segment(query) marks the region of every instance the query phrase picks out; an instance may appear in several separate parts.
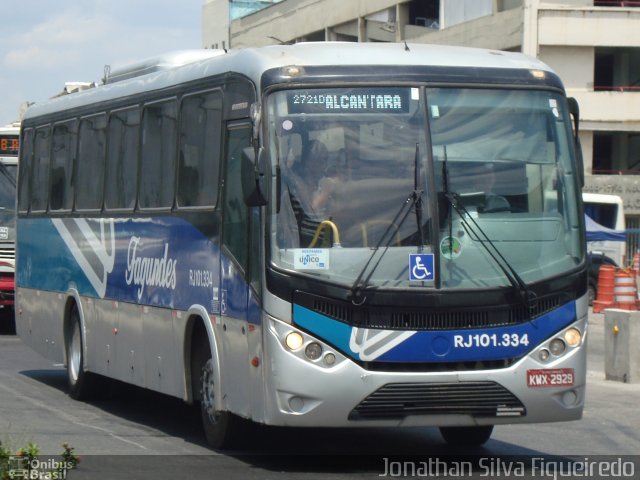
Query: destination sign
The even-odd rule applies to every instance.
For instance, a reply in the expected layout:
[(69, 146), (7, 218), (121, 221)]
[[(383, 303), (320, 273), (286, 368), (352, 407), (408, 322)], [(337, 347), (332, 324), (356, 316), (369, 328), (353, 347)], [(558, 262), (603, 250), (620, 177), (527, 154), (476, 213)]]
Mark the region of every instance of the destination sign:
[(17, 156), (19, 151), (19, 136), (15, 135), (4, 135), (0, 137), (0, 155)]
[(321, 89), (289, 91), (287, 96), (289, 114), (304, 113), (405, 113), (409, 112), (410, 92), (409, 88), (351, 88), (349, 89)]

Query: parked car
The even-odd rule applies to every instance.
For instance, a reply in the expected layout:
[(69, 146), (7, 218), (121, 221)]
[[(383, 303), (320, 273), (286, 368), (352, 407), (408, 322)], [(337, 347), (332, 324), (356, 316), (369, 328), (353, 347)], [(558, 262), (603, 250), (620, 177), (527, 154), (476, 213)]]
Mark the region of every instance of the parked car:
[(588, 255), (588, 297), (589, 305), (591, 306), (597, 295), (597, 291), (599, 270), (602, 265), (611, 265), (615, 267), (618, 266), (615, 261), (605, 255), (599, 253), (589, 252)]

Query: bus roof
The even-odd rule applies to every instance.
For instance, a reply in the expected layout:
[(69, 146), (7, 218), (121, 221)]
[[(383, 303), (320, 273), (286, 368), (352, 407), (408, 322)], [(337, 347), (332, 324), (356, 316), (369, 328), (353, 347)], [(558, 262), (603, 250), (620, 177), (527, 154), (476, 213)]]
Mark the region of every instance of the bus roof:
[[(193, 55), (181, 50), (181, 58), (194, 59), (183, 64), (177, 62), (175, 67), (162, 56), (155, 60), (165, 66), (154, 69), (152, 58), (139, 62), (141, 75), (101, 85), (96, 88), (55, 98), (43, 103), (34, 105), (27, 110), (23, 120), (100, 102), (121, 98), (138, 93), (168, 88), (186, 82), (229, 72), (235, 72), (250, 78), (258, 85), (265, 70), (289, 66), (333, 66), (340, 65), (363, 66), (410, 66), (487, 68), (553, 71), (546, 65), (538, 60), (519, 53), (463, 47), (418, 44), (335, 42), (311, 42), (289, 45), (282, 45), (224, 51), (194, 51)], [(137, 67), (131, 66), (128, 71), (135, 71)], [(126, 74), (120, 78), (127, 78)]]
[(622, 205), (623, 201), (621, 197), (617, 195), (607, 194), (602, 194), (582, 192), (582, 197), (584, 202), (600, 203), (607, 204), (615, 204)]

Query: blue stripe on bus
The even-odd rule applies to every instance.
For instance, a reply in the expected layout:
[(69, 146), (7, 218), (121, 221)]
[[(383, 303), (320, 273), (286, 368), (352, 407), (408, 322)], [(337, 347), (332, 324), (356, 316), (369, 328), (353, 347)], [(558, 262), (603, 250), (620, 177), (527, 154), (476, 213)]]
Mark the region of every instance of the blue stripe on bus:
[[(247, 318), (248, 287), (243, 275), (221, 251), (217, 245), (191, 224), (177, 217), (156, 217), (140, 219), (19, 219), (16, 280), (18, 287), (65, 293), (71, 288), (76, 288), (81, 295), (173, 309), (186, 310), (195, 305), (203, 305), (211, 314), (222, 314), (237, 318)], [(260, 323), (260, 315), (253, 311), (249, 314), (251, 323)]]
[(384, 362), (455, 362), (499, 360), (522, 357), (562, 328), (577, 320), (575, 302), (571, 302), (528, 322), (515, 326), (478, 329), (439, 331), (416, 331), (359, 329), (329, 318), (296, 304), (293, 308), (294, 323), (356, 360)]

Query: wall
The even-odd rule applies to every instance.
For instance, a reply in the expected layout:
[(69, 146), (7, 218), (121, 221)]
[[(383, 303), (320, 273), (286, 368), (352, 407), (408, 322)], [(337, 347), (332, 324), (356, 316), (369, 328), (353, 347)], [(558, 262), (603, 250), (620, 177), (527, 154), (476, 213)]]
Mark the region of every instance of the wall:
[(492, 14), (493, 0), (441, 0), (441, 17), (440, 22), (441, 28), (446, 28), (478, 18)]
[(229, 47), (229, 0), (204, 0), (202, 14), (202, 27), (203, 37), (202, 44), (204, 48), (218, 48)]
[(347, 23), (353, 24), (353, 21), (397, 5), (398, 0), (300, 0), (286, 0), (254, 14), (232, 22), (230, 32), (231, 44), (233, 48), (239, 48), (274, 44), (278, 41), (268, 37), (275, 36), (284, 41), (290, 41), (301, 37), (305, 37), (308, 33), (322, 30)]
[(405, 38), (409, 41), (421, 43), (430, 43), (447, 45), (468, 46), (493, 49), (519, 51), (522, 44), (523, 28), (522, 17), (523, 11), (520, 7), (489, 16), (483, 17), (473, 21), (451, 27), (444, 30), (436, 30), (408, 25), (405, 28)]
[(594, 62), (594, 48), (590, 47), (558, 46), (540, 46), (538, 58), (553, 68), (563, 81), (566, 89), (589, 91), (593, 88)]

